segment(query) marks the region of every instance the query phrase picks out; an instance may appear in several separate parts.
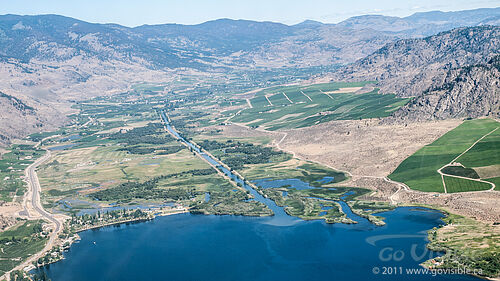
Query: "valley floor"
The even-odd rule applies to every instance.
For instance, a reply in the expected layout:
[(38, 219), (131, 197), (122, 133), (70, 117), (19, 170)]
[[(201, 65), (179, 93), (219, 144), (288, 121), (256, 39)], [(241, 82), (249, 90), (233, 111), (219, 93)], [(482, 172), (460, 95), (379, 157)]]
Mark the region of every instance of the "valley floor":
[[(64, 228), (72, 232), (130, 218), (147, 219), (154, 214), (128, 208), (154, 206), (157, 210), (181, 208), (195, 213), (261, 216), (270, 214), (264, 205), (251, 200), (251, 196), (238, 183), (215, 175), (221, 172), (197, 158), (194, 147), (217, 158), (249, 185), (258, 180), (263, 181), (299, 179), (314, 187), (309, 190), (286, 186), (261, 190), (262, 195), (273, 200), (289, 214), (304, 219), (323, 219), (330, 223), (347, 221), (341, 207), (332, 202), (352, 192), (360, 196), (348, 203), (366, 216), (378, 211), (391, 209), (396, 205), (420, 205), (429, 206), (468, 218), (483, 230), (483, 238), (500, 236), (500, 227), (492, 223), (500, 221), (500, 191), (449, 193), (423, 192), (410, 189), (407, 185), (387, 178), (403, 161), (423, 147), (432, 143), (461, 124), (463, 120), (451, 120), (401, 124), (388, 124), (382, 119), (387, 109), (377, 118), (358, 120), (325, 120), (309, 127), (297, 128), (296, 123), (304, 120), (268, 118), (270, 123), (282, 122), (284, 127), (297, 129), (272, 130), (265, 126), (251, 126), (252, 122), (236, 123), (242, 114), (249, 102), (245, 99), (227, 101), (224, 97), (198, 101), (177, 101), (163, 105), (164, 101), (154, 95), (150, 95), (147, 102), (142, 102), (144, 92), (140, 92), (123, 101), (118, 97), (78, 104), (82, 113), (73, 116), (75, 123), (49, 135), (33, 136), (46, 139), (41, 146), (53, 151), (53, 157), (38, 169), (41, 186), (41, 202), (44, 208), (53, 213), (63, 212), (71, 215), (70, 224)], [(164, 107), (172, 113), (167, 119), (193, 146), (181, 146), (175, 134), (167, 134), (159, 120), (158, 109)], [(438, 247), (464, 247), (457, 237), (442, 238), (447, 230), (439, 230), (438, 240), (431, 240)], [(29, 145), (14, 148), (30, 162), (41, 150)], [(291, 104), (293, 99), (309, 99), (305, 93), (290, 91), (277, 96)], [(261, 107), (271, 114), (288, 110), (292, 105), (273, 106), (269, 100), (269, 104)], [(26, 163), (13, 156), (5, 166), (17, 163), (19, 172)], [(12, 196), (23, 191), (20, 187), (4, 196)], [(494, 244), (487, 250), (495, 252), (498, 246)], [(257, 100), (252, 98), (250, 107), (258, 105)], [(462, 228), (467, 236), (473, 235), (466, 228)], [(16, 208), (18, 203), (0, 208)], [(466, 220), (458, 219), (454, 223), (461, 224)], [(331, 99), (320, 91), (320, 97)], [(108, 220), (102, 217), (104, 210)]]
[(333, 121), (311, 127), (275, 132), (267, 132), (237, 125), (225, 126), (224, 135), (234, 137), (251, 134), (263, 135), (267, 134), (273, 137), (274, 145), (303, 159), (320, 163), (327, 166), (350, 173), (352, 177), (349, 181), (341, 183), (343, 185), (369, 188), (375, 191), (368, 195), (364, 195), (366, 199), (384, 201), (390, 201), (401, 204), (423, 204), (441, 207), (451, 212), (480, 220), (489, 223), (500, 221), (500, 192), (496, 191), (467, 192), (463, 193), (448, 194), (416, 191), (402, 186), (385, 178), (405, 159), (423, 146), (432, 142), (460, 124), (462, 120), (449, 120), (402, 124), (384, 124), (378, 120)]

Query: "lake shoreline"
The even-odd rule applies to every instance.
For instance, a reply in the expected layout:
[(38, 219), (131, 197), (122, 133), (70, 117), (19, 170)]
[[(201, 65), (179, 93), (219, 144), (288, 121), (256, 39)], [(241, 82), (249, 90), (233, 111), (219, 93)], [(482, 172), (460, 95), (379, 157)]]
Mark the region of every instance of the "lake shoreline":
[[(293, 229), (311, 228), (316, 229), (331, 229), (332, 225), (317, 219), (318, 224), (313, 221), (306, 221), (300, 220), (305, 223), (284, 228), (271, 226), (266, 222), (266, 218), (255, 218), (258, 220), (252, 220), (246, 221), (246, 216), (221, 215), (205, 216), (197, 216), (195, 213), (190, 216), (174, 219), (162, 220), (155, 223), (145, 225), (145, 230), (142, 225), (140, 226), (131, 226), (121, 231), (108, 230), (104, 233), (112, 232), (119, 236), (117, 238), (111, 237), (108, 235), (99, 234), (99, 232), (85, 232), (85, 236), (82, 236), (85, 243), (78, 246), (78, 252), (73, 252), (70, 257), (85, 255), (84, 253), (88, 251), (106, 251), (107, 246), (104, 240), (115, 239), (121, 240), (119, 237), (125, 237), (122, 235), (129, 235), (128, 232), (137, 233), (134, 235), (147, 235), (144, 233), (151, 233), (151, 229), (158, 229), (153, 232), (161, 231), (161, 229), (168, 229), (169, 234), (171, 231), (178, 232), (182, 237), (185, 232), (187, 236), (190, 229), (204, 233), (206, 228), (210, 229), (214, 227), (218, 229), (217, 225), (230, 223), (230, 225), (235, 224), (239, 227), (247, 228), (248, 227), (253, 228), (253, 225), (258, 225), (266, 229), (274, 229), (282, 231), (286, 233), (295, 233)], [(411, 209), (406, 206), (401, 206), (401, 208), (385, 212), (384, 218), (385, 216), (389, 222), (389, 229), (376, 227), (371, 227), (365, 231), (355, 230), (359, 226), (353, 225), (345, 225), (345, 227), (334, 228), (338, 231), (332, 232), (334, 233), (340, 231), (341, 233), (354, 231), (361, 234), (361, 235), (370, 237), (379, 233), (398, 234), (400, 226), (398, 226), (397, 219), (408, 223), (408, 225), (415, 225), (415, 228), (420, 231), (422, 227), (421, 222), (406, 219), (403, 215), (406, 214), (424, 218), (428, 217), (435, 221), (438, 218), (442, 218), (442, 212), (430, 212), (434, 209), (424, 210), (426, 209)], [(182, 247), (185, 243), (176, 242), (176, 236), (168, 235), (170, 239), (160, 241), (152, 243), (145, 240), (137, 241), (140, 243), (147, 243), (156, 249), (156, 246), (160, 247), (158, 250), (154, 250), (155, 253), (161, 253), (161, 244), (170, 243), (176, 244), (176, 247)], [(217, 237), (225, 237), (228, 235), (232, 236), (231, 234), (233, 230), (228, 230), (214, 235)], [(344, 235), (341, 235), (342, 238), (336, 243), (343, 243), (344, 237), (347, 245), (352, 238)], [(277, 238), (273, 235), (269, 236), (265, 235), (270, 239), (265, 243), (272, 243)], [(88, 248), (87, 244), (92, 245), (94, 240), (100, 247), (96, 248), (92, 247)], [(176, 227), (179, 223), (188, 228), (187, 230), (183, 230)], [(429, 244), (428, 239), (424, 242), (418, 242), (425, 247)], [(188, 254), (189, 250), (190, 249), (186, 249), (186, 253), (182, 253), (176, 252), (175, 256), (179, 254), (184, 255)], [(70, 266), (77, 261), (74, 260), (68, 264), (66, 263), (63, 267)], [(51, 275), (54, 269), (52, 266), (51, 268), (47, 268), (50, 272), (49, 277), (53, 277)], [(368, 265), (378, 265), (376, 259)], [(139, 252), (133, 251), (132, 252), (139, 255), (145, 251), (144, 249)], [(212, 251), (211, 247), (202, 249), (204, 251)], [(435, 225), (441, 222), (436, 221), (434, 222), (429, 222)], [(67, 268), (63, 269), (55, 269), (64, 271), (71, 270)], [(185, 214), (189, 212), (180, 212), (174, 214)], [(139, 222), (143, 222), (147, 220), (133, 220)], [(256, 255), (258, 258), (261, 254), (257, 251)], [(370, 251), (371, 246), (367, 246), (368, 250)], [(178, 266), (184, 265), (182, 261)], [(376, 255), (370, 255), (375, 259)], [(206, 217), (213, 217), (210, 219), (206, 219)], [(315, 230), (315, 233), (322, 233)], [(426, 228), (426, 230), (430, 230), (432, 228)], [(44, 270), (44, 266), (39, 269)], [(103, 226), (94, 228), (95, 229), (100, 228)], [(189, 248), (189, 242), (186, 242)], [(406, 241), (402, 244), (408, 244)], [(282, 234), (277, 234), (278, 237)], [(262, 257), (265, 258), (266, 254)], [(189, 262), (185, 265), (188, 266)], [(465, 278), (464, 280), (470, 280)], [(55, 280), (60, 280), (56, 278)]]

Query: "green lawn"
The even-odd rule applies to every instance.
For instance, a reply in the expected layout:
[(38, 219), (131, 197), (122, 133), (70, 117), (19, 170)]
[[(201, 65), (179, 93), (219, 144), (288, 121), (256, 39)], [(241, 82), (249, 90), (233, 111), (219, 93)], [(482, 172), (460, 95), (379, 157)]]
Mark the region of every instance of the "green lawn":
[[(437, 170), (451, 161), (458, 156), (480, 138), (491, 131), (500, 126), (498, 122), (490, 119), (466, 120), (460, 125), (429, 145), (425, 146), (408, 158), (403, 161), (389, 177), (391, 179), (396, 181), (403, 182), (413, 189), (431, 192), (444, 192), (441, 178)], [(500, 162), (497, 156), (500, 145), (495, 147), (490, 144), (499, 139), (497, 136), (498, 129), (495, 133), (485, 138), (460, 158), (457, 161), (469, 168), (492, 165)]]
[[(378, 89), (368, 93), (362, 94), (350, 93), (349, 89), (343, 90), (339, 93), (331, 93), (342, 88), (354, 88), (363, 86), (369, 82), (359, 82), (357, 83), (331, 83), (306, 86), (275, 87), (258, 92), (250, 101), (253, 107), (244, 110), (232, 119), (233, 122), (244, 123), (254, 127), (263, 126), (270, 130), (276, 130), (284, 128), (297, 128), (309, 126), (333, 120), (347, 120), (382, 117), (388, 116), (395, 110), (407, 103), (409, 99), (402, 99), (391, 94), (383, 95), (378, 93)], [(271, 103), (267, 101), (266, 96)]]

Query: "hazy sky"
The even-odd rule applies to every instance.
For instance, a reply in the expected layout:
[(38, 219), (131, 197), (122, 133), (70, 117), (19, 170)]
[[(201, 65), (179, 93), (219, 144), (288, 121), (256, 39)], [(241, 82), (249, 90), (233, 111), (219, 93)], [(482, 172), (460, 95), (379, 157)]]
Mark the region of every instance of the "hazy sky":
[(294, 24), (307, 19), (312, 19), (327, 23), (335, 23), (352, 16), (366, 14), (379, 14), (397, 16), (405, 16), (418, 12), (434, 10), (451, 11), (500, 6), (500, 0), (365, 0), (223, 0), (77, 0), (0, 0), (0, 14), (59, 14), (91, 22), (108, 23), (117, 23), (128, 26), (135, 26), (144, 24), (173, 23), (194, 24), (220, 18), (245, 19), (263, 21), (274, 21), (289, 24)]

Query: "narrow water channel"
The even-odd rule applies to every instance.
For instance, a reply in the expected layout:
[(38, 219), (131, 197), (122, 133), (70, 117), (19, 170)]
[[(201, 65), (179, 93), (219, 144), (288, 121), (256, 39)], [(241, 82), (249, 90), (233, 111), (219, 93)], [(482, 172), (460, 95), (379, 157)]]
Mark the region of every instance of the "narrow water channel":
[[(160, 111), (161, 118), (165, 125), (167, 130), (174, 135), (177, 139), (181, 141), (198, 153), (202, 157), (238, 184), (239, 184), (247, 190), (253, 195), (254, 199), (264, 204), (273, 211), (274, 215), (267, 223), (275, 225), (290, 225), (299, 221), (300, 219), (291, 216), (286, 213), (283, 208), (278, 206), (274, 201), (262, 195), (250, 185), (246, 184), (244, 180), (227, 169), (220, 160), (214, 158), (202, 151), (191, 142), (180, 135), (172, 126), (167, 115), (164, 111)], [(368, 222), (368, 220), (353, 213), (349, 206), (343, 201), (333, 201), (339, 203), (346, 216), (354, 221), (363, 223)], [(299, 181), (305, 186), (309, 186), (308, 184), (297, 179), (292, 180)], [(346, 194), (340, 199), (344, 200), (350, 194)], [(322, 200), (329, 201), (322, 198), (315, 198)]]
[(181, 141), (187, 145), (195, 151), (202, 157), (217, 168), (234, 181), (239, 184), (250, 192), (250, 194), (254, 196), (254, 199), (264, 204), (274, 212), (274, 217), (282, 219), (287, 217), (291, 218), (281, 207), (277, 206), (273, 200), (266, 198), (249, 185), (245, 183), (243, 179), (236, 175), (226, 168), (220, 160), (214, 158), (202, 151), (196, 146), (191, 142), (187, 140), (183, 137), (173, 128), (168, 120), (166, 113), (163, 111), (161, 111), (161, 117), (166, 126), (167, 130), (170, 132)]

